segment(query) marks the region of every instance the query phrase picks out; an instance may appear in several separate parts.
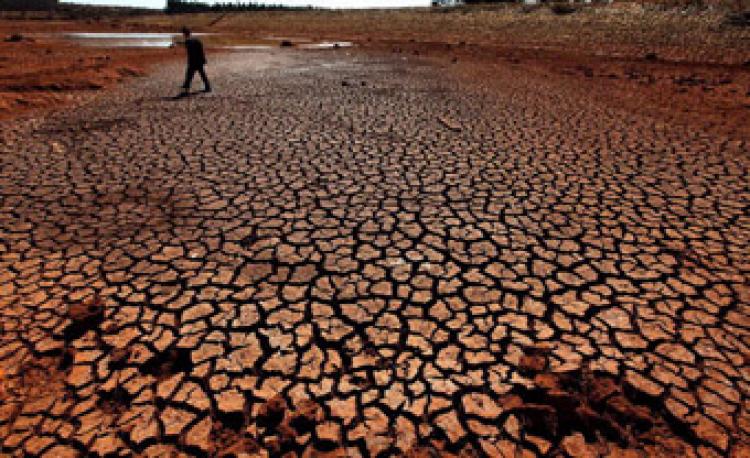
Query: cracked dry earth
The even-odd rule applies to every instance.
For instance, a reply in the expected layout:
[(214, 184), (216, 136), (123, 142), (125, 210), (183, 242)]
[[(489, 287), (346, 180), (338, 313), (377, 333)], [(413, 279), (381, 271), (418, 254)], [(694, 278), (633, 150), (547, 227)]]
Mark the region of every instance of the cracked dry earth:
[(750, 159), (743, 143), (648, 119), (594, 102), (584, 89), (507, 69), (483, 81), (467, 81), (456, 66), (336, 52), (316, 53), (275, 52), (227, 55), (211, 68), (218, 92), (175, 102), (160, 97), (173, 92), (181, 70), (175, 66), (69, 112), (3, 126), (0, 161), (0, 454), (11, 456), (453, 456), (748, 456), (750, 425), (750, 255)]

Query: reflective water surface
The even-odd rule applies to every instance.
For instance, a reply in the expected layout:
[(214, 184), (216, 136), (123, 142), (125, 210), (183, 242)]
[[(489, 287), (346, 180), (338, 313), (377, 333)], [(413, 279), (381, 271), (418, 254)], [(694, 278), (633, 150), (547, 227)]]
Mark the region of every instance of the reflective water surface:
[(137, 47), (142, 48), (147, 47), (166, 48), (172, 46), (176, 39), (181, 35), (174, 33), (140, 33), (80, 32), (75, 33), (63, 33), (62, 36), (66, 39), (78, 42), (83, 46), (100, 47)]
[[(113, 48), (168, 48), (183, 41), (180, 33), (126, 32), (63, 32), (61, 33), (54, 33), (34, 34), (40, 38), (64, 39), (86, 47)], [(198, 33), (194, 35), (204, 38), (204, 44), (208, 47), (239, 51), (265, 50), (278, 47), (285, 42), (298, 49), (317, 50), (346, 48), (354, 46), (353, 42), (343, 41), (334, 41), (314, 42), (306, 38), (265, 37), (261, 39), (255, 39), (227, 34)]]

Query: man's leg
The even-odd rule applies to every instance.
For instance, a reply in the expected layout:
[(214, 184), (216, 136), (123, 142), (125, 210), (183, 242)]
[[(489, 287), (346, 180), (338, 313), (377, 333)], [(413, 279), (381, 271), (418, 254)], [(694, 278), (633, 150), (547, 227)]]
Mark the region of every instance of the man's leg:
[(183, 85), (182, 88), (183, 88), (185, 92), (189, 92), (196, 69), (194, 67), (188, 66), (186, 72), (185, 80)]
[(204, 86), (204, 91), (207, 92), (211, 92), (211, 86), (203, 65), (202, 67), (199, 67), (198, 71), (202, 79)]

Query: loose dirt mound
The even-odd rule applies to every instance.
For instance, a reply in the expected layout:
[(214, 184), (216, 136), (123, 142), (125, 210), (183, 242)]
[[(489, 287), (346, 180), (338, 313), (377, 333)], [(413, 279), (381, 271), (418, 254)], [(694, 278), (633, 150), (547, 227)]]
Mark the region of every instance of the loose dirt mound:
[(693, 449), (690, 445), (700, 442), (684, 423), (678, 419), (666, 416), (657, 399), (649, 397), (614, 377), (593, 372), (585, 368), (563, 373), (556, 373), (549, 370), (545, 349), (530, 348), (521, 359), (519, 366), (534, 383), (533, 387), (518, 386), (501, 399), (499, 403), (510, 416), (516, 417), (525, 433), (542, 438), (552, 446), (549, 450), (539, 450), (546, 453), (564, 452), (575, 455), (572, 450), (583, 446), (604, 451), (614, 446), (626, 449), (643, 449), (645, 445), (655, 445), (669, 455), (680, 455)]
[(104, 304), (101, 298), (96, 296), (86, 301), (70, 305), (68, 309), (68, 317), (71, 320), (64, 332), (64, 337), (67, 342), (71, 341), (82, 336), (86, 331), (94, 329), (102, 322), (104, 315)]
[[(10, 33), (0, 48), (0, 118), (13, 116), (28, 110), (55, 107), (74, 101), (89, 93), (105, 88), (131, 77), (144, 75), (146, 67), (151, 63), (176, 56), (178, 51), (167, 49), (105, 49), (77, 46), (58, 38), (50, 37), (30, 39), (25, 35)], [(32, 25), (25, 24), (12, 24), (26, 30), (34, 30)], [(57, 24), (50, 24), (45, 33), (54, 33)], [(8, 23), (0, 21), (0, 35)]]

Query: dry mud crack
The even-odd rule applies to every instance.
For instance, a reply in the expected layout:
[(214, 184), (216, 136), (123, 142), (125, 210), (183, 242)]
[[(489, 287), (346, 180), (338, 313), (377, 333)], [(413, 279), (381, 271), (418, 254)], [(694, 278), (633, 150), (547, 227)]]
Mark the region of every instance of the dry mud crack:
[(413, 456), (747, 456), (749, 443), (750, 279), (750, 161), (746, 144), (623, 112), (588, 99), (586, 90), (507, 68), (488, 81), (469, 82), (454, 71), (424, 62), (332, 53), (302, 54), (288, 51), (222, 56), (213, 68), (215, 94), (168, 101), (180, 70), (173, 67), (83, 107), (45, 119), (1, 125), (0, 171), (0, 454), (15, 456)]

